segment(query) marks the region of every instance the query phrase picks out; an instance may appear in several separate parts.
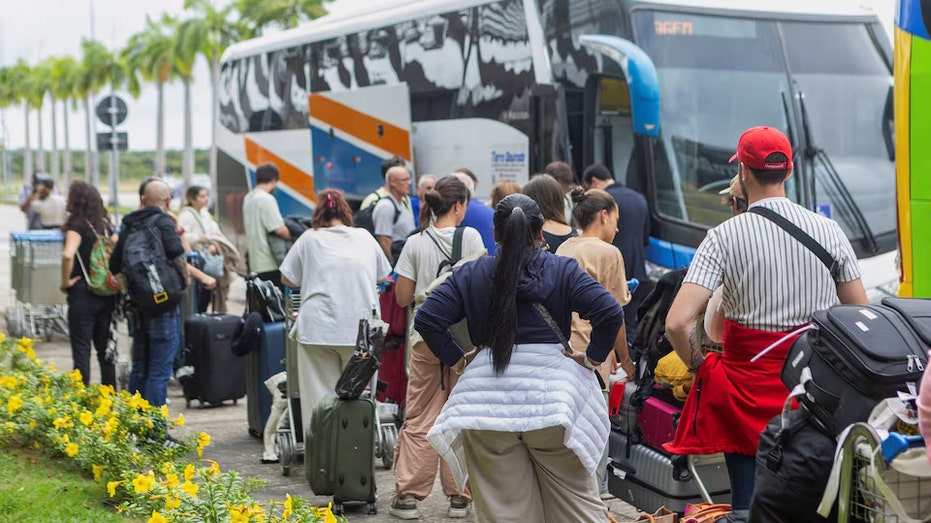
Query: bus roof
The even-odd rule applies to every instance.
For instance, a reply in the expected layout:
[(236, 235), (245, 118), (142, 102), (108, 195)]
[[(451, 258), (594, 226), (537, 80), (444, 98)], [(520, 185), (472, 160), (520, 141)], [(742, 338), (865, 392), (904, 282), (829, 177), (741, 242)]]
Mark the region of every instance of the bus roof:
[[(381, 27), (434, 14), (464, 9), (493, 2), (498, 0), (401, 0), (387, 8), (379, 7), (341, 15), (328, 15), (295, 28), (271, 34), (231, 45), (224, 53), (222, 61), (252, 56), (259, 53), (301, 45), (311, 42), (324, 40), (377, 27)], [(755, 0), (751, 2), (744, 0), (634, 0), (636, 4), (644, 5), (653, 4), (706, 10), (770, 13), (774, 15), (857, 17), (875, 16), (874, 10), (862, 3), (849, 0)]]

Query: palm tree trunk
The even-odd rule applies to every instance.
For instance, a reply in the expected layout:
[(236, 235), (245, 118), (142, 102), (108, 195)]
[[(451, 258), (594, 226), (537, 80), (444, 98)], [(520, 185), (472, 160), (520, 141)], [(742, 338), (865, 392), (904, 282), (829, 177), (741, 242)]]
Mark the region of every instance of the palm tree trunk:
[(65, 187), (69, 187), (72, 180), (72, 161), (70, 145), (68, 107), (67, 100), (62, 100), (63, 116), (63, 126), (64, 150), (62, 155), (64, 180)]
[(34, 171), (30, 137), (30, 108), (28, 103), (24, 103), (25, 124), (24, 127), (25, 132), (24, 157), (23, 165), (24, 175), (24, 184), (29, 182)]
[(210, 175), (212, 186), (211, 190), (214, 194), (211, 195), (214, 202), (217, 201), (218, 182), (217, 177), (217, 149), (216, 145), (217, 133), (217, 121), (219, 109), (218, 95), (219, 85), (219, 54), (215, 53), (212, 57), (210, 66), (211, 80), (212, 107), (211, 118), (211, 145), (209, 163), (210, 161)]
[(184, 132), (183, 136), (184, 144), (184, 148), (182, 166), (183, 186), (185, 190), (192, 184), (194, 165), (194, 155), (192, 129), (192, 120), (191, 79), (188, 78), (183, 80), (184, 86)]
[(157, 82), (157, 126), (156, 161), (155, 170), (157, 176), (166, 175), (166, 155), (164, 145), (164, 82)]
[(50, 107), (52, 116), (51, 123), (51, 151), (50, 168), (51, 174), (61, 192), (62, 189), (60, 183), (60, 159), (57, 142), (57, 112), (55, 100), (52, 98)]
[(93, 171), (94, 159), (93, 142), (96, 138), (93, 132), (93, 116), (90, 107), (90, 95), (83, 97), (83, 101), (86, 121), (86, 131), (87, 141), (85, 150), (84, 169), (85, 181), (96, 186), (96, 180)]
[(44, 172), (46, 171), (45, 152), (43, 140), (42, 109), (37, 107), (37, 124), (38, 138), (37, 142), (38, 144), (36, 164), (37, 169)]

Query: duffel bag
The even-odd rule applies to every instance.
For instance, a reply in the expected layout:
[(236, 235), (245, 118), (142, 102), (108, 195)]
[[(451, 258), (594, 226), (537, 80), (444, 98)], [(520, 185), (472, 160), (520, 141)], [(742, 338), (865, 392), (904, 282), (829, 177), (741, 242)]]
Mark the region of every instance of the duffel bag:
[(812, 314), (813, 329), (796, 340), (788, 354), (781, 374), (782, 380), (790, 390), (800, 383), (806, 368), (811, 377), (805, 384), (806, 394), (798, 398), (799, 402), (828, 433), (837, 435), (849, 424), (867, 419), (874, 406), (884, 398), (895, 396), (898, 391), (909, 392), (910, 387), (916, 387), (927, 364), (927, 354), (931, 346), (931, 300), (919, 299), (886, 298), (881, 305), (840, 305)]

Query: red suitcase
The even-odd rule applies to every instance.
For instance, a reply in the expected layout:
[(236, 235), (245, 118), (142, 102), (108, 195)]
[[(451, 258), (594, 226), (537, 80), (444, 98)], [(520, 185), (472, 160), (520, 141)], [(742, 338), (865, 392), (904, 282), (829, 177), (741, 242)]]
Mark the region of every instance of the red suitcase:
[(654, 448), (661, 449), (662, 445), (674, 439), (676, 428), (681, 412), (681, 407), (668, 403), (657, 397), (653, 396), (647, 399), (642, 410), (637, 415), (637, 420), (642, 433), (642, 442)]

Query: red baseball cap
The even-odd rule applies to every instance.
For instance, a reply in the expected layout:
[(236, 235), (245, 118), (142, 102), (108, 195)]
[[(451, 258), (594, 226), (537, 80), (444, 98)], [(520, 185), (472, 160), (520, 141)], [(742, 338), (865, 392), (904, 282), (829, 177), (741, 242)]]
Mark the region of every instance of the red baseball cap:
[[(792, 168), (792, 148), (786, 136), (778, 129), (762, 126), (758, 126), (749, 129), (742, 134), (738, 142), (737, 151), (730, 159), (729, 163), (738, 160), (754, 170), (777, 171), (788, 170)], [(773, 153), (783, 153), (788, 160), (775, 162), (765, 160)]]

